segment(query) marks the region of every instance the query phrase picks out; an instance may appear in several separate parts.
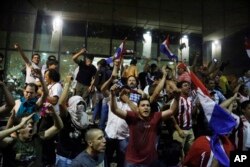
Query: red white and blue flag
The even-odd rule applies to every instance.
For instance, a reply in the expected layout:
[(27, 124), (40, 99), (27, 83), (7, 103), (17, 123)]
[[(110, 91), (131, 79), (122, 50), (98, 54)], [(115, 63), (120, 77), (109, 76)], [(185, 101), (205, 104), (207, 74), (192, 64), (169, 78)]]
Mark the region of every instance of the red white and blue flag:
[(246, 38), (245, 39), (245, 48), (248, 56), (250, 59), (250, 39)]
[(209, 97), (206, 87), (203, 84), (193, 72), (190, 76), (192, 81), (197, 88), (197, 95), (200, 102), (204, 111), (205, 116), (208, 121), (209, 126), (213, 132), (213, 136), (211, 136), (210, 144), (211, 148), (212, 151), (216, 159), (217, 159), (221, 166), (230, 166), (230, 162), (228, 157), (220, 141), (219, 136), (222, 135), (226, 135), (230, 133), (234, 128), (236, 125), (235, 119), (226, 111), (221, 107), (214, 101)]
[(114, 61), (113, 60), (117, 59), (121, 59), (123, 55), (124, 51), (124, 47), (125, 39), (116, 50), (116, 51), (113, 56), (106, 59), (106, 61), (109, 65), (110, 64)]
[(166, 39), (167, 40), (164, 40), (162, 44), (160, 46), (160, 52), (167, 56), (168, 58), (172, 60), (173, 59), (177, 60), (175, 61), (178, 62), (178, 57), (170, 51), (169, 46), (170, 43), (169, 38), (169, 34)]

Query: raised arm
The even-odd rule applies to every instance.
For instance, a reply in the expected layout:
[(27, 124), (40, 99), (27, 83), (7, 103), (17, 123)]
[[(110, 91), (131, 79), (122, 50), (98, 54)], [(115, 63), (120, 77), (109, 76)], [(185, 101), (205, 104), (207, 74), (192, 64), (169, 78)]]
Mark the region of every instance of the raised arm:
[(106, 96), (110, 95), (109, 94), (109, 91), (107, 91), (109, 87), (112, 83), (115, 78), (117, 78), (118, 74), (118, 68), (117, 64), (114, 64), (114, 66), (111, 77), (104, 83), (102, 84), (101, 88), (101, 92)]
[(163, 111), (162, 112), (162, 120), (165, 120), (169, 118), (173, 115), (174, 115), (174, 114), (177, 109), (177, 107), (178, 103), (176, 99), (173, 99), (173, 100), (170, 106), (170, 109)]
[(197, 61), (200, 54), (198, 53), (200, 52), (196, 52), (191, 66), (190, 69), (191, 70), (194, 72), (194, 69), (197, 64)]
[(235, 93), (234, 95), (221, 103), (220, 106), (223, 108), (228, 109), (228, 108), (233, 102), (233, 101), (237, 99), (237, 95), (239, 94)]
[(83, 54), (87, 52), (88, 51), (84, 48), (82, 49), (78, 52), (72, 56), (72, 60), (76, 63), (78, 63), (78, 57)]
[(14, 48), (18, 50), (23, 59), (28, 66), (31, 66), (31, 62), (28, 58), (24, 53), (20, 45), (16, 43), (14, 46)]
[(111, 96), (110, 94), (111, 98), (111, 110), (114, 114), (123, 119), (125, 119), (127, 115), (127, 111), (124, 111), (118, 108), (117, 105), (115, 94), (116, 90), (117, 92), (118, 86), (119, 85), (114, 84), (111, 88)]
[(16, 126), (12, 126), (11, 128), (0, 131), (0, 140), (1, 140), (6, 137), (10, 135), (12, 133), (20, 129), (26, 124), (28, 120), (32, 118), (32, 116), (36, 113), (34, 113), (32, 114), (27, 117), (23, 118), (21, 122)]
[(59, 105), (60, 111), (59, 109), (60, 113), (59, 111), (61, 117), (66, 117), (68, 113), (66, 103), (67, 97), (68, 99), (69, 89), (71, 85), (72, 80), (72, 76), (67, 76), (66, 79), (66, 83), (64, 85), (63, 91), (60, 98), (59, 99)]
[(131, 91), (127, 89), (123, 89), (120, 94), (120, 99), (125, 103), (127, 103), (131, 110), (135, 112), (138, 112), (138, 108), (137, 105), (136, 105), (129, 99), (129, 95), (128, 95), (130, 92)]
[(5, 84), (1, 81), (0, 80), (0, 85), (3, 89), (4, 94), (5, 96), (6, 104), (0, 107), (0, 114), (3, 113), (5, 113), (7, 111), (11, 111), (11, 109), (15, 106), (15, 102), (13, 97)]
[(47, 97), (49, 93), (48, 89), (42, 76), (41, 70), (39, 69), (33, 69), (35, 70), (35, 74), (38, 79), (39, 77), (39, 79), (41, 83), (43, 92), (41, 97), (39, 99), (36, 104), (38, 108), (41, 107), (46, 100)]
[(161, 91), (164, 87), (164, 86), (166, 79), (167, 75), (166, 66), (163, 66), (162, 69), (163, 76), (159, 83), (155, 89), (153, 93), (150, 97), (150, 103), (151, 103), (156, 100), (159, 95)]
[(54, 122), (53, 126), (52, 126), (48, 129), (43, 132), (40, 132), (39, 135), (41, 138), (42, 139), (48, 139), (52, 137), (58, 133), (63, 127), (63, 123), (60, 117), (55, 111), (52, 105), (50, 104), (49, 103), (47, 107), (50, 114), (50, 116), (52, 116)]

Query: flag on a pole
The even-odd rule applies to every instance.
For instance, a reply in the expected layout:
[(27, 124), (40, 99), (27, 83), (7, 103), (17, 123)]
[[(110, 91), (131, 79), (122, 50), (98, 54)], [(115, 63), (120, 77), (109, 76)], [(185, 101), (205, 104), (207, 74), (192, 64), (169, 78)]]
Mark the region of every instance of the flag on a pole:
[(113, 60), (117, 59), (121, 59), (123, 55), (124, 51), (124, 44), (126, 39), (125, 39), (116, 50), (116, 51), (113, 56), (106, 59), (106, 61), (109, 65), (110, 64), (114, 61)]
[(194, 73), (187, 68), (193, 83), (196, 86), (197, 90), (197, 96), (203, 109), (204, 113), (205, 116), (208, 122), (208, 124), (213, 133), (211, 137), (210, 143), (211, 149), (216, 159), (217, 159), (221, 166), (224, 166), (229, 167), (230, 163), (229, 159), (224, 149), (221, 144), (219, 136), (223, 136), (228, 134), (233, 130), (236, 125), (235, 119), (226, 111), (222, 108), (214, 101), (210, 98), (210, 95), (207, 89), (204, 85)]
[(206, 95), (198, 88), (197, 93), (197, 95), (204, 111), (204, 113), (208, 121), (209, 126), (211, 129), (213, 133), (210, 142), (211, 149), (214, 154), (215, 158), (217, 159), (221, 166), (225, 166), (229, 167), (230, 166), (230, 162), (228, 157), (224, 149), (221, 144), (219, 137), (219, 136), (223, 136), (228, 134), (233, 130), (236, 125), (236, 123), (233, 117), (226, 111), (221, 107), (214, 101)]
[(191, 78), (192, 83), (196, 86), (194, 87), (201, 89), (202, 92), (206, 95), (210, 97), (209, 91), (208, 90), (202, 82), (203, 81), (199, 81), (201, 80), (191, 71), (187, 68), (187, 72), (188, 71)]
[(178, 62), (178, 57), (170, 51), (169, 46), (170, 43), (169, 38), (169, 34), (167, 37), (160, 46), (160, 52), (167, 56), (168, 58), (172, 60), (173, 59), (177, 60), (175, 61)]
[(250, 40), (247, 38), (245, 38), (245, 48), (248, 56), (250, 59)]

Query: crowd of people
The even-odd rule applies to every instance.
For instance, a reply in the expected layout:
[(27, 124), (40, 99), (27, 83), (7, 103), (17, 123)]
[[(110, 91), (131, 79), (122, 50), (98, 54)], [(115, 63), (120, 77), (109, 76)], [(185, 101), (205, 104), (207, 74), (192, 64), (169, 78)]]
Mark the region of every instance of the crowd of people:
[[(233, 117), (236, 123), (234, 128), (229, 134), (218, 136), (227, 157), (232, 150), (250, 150), (250, 70), (247, 66), (241, 76), (230, 80), (223, 72), (228, 66), (224, 63), (212, 62), (206, 66), (197, 66), (196, 62), (199, 55), (195, 55), (195, 59), (192, 66), (177, 61), (175, 66), (170, 68), (166, 65), (160, 66), (147, 60), (144, 65), (143, 71), (139, 71), (137, 67), (137, 61), (134, 57), (128, 66), (124, 66), (122, 58), (117, 59), (113, 58), (112, 67), (104, 58), (97, 62), (97, 67), (92, 64), (94, 57), (88, 54), (85, 48), (72, 55), (72, 62), (78, 65), (74, 76), (68, 76), (62, 79), (58, 69), (58, 61), (54, 55), (49, 56), (46, 64), (40, 67), (40, 54), (33, 54), (30, 61), (19, 44), (14, 44), (24, 62), (26, 67), (24, 71), (25, 78), (25, 85), (23, 89), (23, 96), (15, 101), (6, 84), (0, 80), (0, 85), (4, 98), (4, 102), (0, 108), (1, 117), (8, 117), (7, 124), (1, 127), (0, 135), (1, 161), (0, 166), (13, 167), (34, 167), (57, 167), (149, 167), (188, 166), (221, 166), (221, 161), (211, 147), (210, 141), (214, 133), (205, 117), (205, 110), (197, 96), (197, 92), (190, 74), (190, 70), (204, 83), (209, 93), (209, 99), (220, 106)], [(92, 117), (86, 112), (90, 110)], [(75, 92), (70, 93), (71, 87)]]

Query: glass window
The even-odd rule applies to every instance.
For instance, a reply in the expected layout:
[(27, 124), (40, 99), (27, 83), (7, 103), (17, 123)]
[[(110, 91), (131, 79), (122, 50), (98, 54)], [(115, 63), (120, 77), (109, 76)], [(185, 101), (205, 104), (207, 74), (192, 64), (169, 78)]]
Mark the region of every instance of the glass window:
[(53, 56), (52, 55), (56, 57), (57, 61), (58, 59), (58, 54), (54, 52), (34, 52), (37, 53), (40, 55), (40, 64), (39, 62), (41, 68), (43, 65), (46, 65), (47, 60), (49, 56)]
[(137, 40), (136, 47), (137, 56), (140, 56), (153, 58), (157, 58), (158, 50), (158, 43), (157, 36), (158, 38), (157, 31), (155, 30), (146, 30), (139, 28), (137, 28), (137, 35), (136, 42)]
[(86, 26), (85, 22), (81, 22), (69, 21), (65, 20), (64, 22), (62, 40), (62, 46), (61, 51), (64, 52), (70, 52), (78, 50), (83, 47), (85, 47), (85, 40)]
[(106, 25), (102, 24), (94, 23), (89, 23), (88, 28), (88, 34), (87, 45), (87, 49), (90, 54), (105, 55), (110, 55), (110, 46), (111, 28), (112, 30), (111, 26)]
[(13, 48), (13, 46), (15, 43), (19, 43), (22, 47), (23, 49), (28, 50), (32, 50), (33, 46), (33, 39), (34, 29), (35, 25), (36, 15), (20, 14), (20, 13), (18, 14), (14, 14), (12, 20), (11, 24), (11, 28), (10, 39), (9, 48)]
[[(25, 69), (25, 63), (21, 56), (19, 52), (15, 51), (9, 51), (7, 54), (7, 61), (6, 59), (7, 65), (7, 78), (9, 77), (13, 77), (18, 79), (19, 82), (23, 84), (25, 81), (25, 76), (22, 72), (23, 69)], [(30, 58), (32, 53), (30, 52), (24, 52), (26, 56)], [(17, 63), (18, 62), (20, 63)]]
[(73, 75), (76, 68), (77, 68), (77, 64), (73, 62), (72, 57), (72, 55), (70, 54), (61, 54), (60, 59), (60, 70), (61, 80), (64, 81), (66, 76), (70, 74)]
[(52, 16), (38, 15), (37, 20), (37, 32), (35, 46), (35, 50), (40, 51), (47, 51), (58, 52), (59, 46), (59, 42), (61, 34), (62, 28), (62, 20), (58, 20), (56, 21), (52, 19), (54, 19)]
[(115, 27), (114, 25), (112, 36), (113, 40), (112, 41), (112, 56), (115, 52), (117, 47), (119, 47), (122, 42), (125, 38), (125, 37), (127, 38), (124, 46), (126, 50), (134, 50), (136, 31), (137, 30), (133, 27), (117, 25)]

